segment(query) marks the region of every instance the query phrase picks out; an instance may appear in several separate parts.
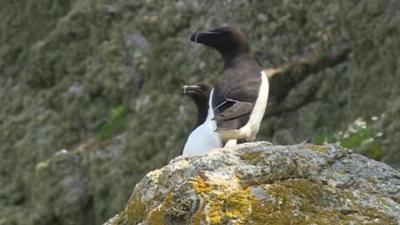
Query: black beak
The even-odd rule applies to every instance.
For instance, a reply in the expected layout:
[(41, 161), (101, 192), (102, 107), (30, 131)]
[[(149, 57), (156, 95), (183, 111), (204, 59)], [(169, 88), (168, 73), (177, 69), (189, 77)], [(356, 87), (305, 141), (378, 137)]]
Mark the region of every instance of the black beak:
[(197, 43), (197, 40), (199, 32), (196, 32), (192, 34), (190, 38), (190, 41)]
[(200, 89), (201, 87), (197, 85), (186, 85), (182, 87), (182, 91), (184, 95), (186, 95), (196, 92), (196, 90)]

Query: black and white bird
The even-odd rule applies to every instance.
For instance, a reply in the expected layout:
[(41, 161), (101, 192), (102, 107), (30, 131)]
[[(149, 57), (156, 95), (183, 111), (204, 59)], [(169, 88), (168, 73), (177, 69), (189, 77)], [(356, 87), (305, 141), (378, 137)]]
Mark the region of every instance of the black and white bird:
[(221, 141), (218, 135), (215, 131), (216, 127), (216, 123), (211, 119), (214, 117), (213, 112), (209, 107), (210, 103), (210, 95), (212, 88), (209, 84), (202, 83), (195, 85), (185, 85), (183, 88), (183, 94), (190, 96), (196, 105), (197, 109), (197, 120), (195, 125), (184, 146), (182, 155), (200, 155), (205, 154), (213, 149), (222, 147)]
[(224, 63), (222, 74), (217, 80), (210, 96), (208, 116), (212, 116), (216, 129), (214, 130), (218, 135), (220, 141), (226, 146), (234, 145), (238, 142), (249, 141), (253, 141), (257, 134), (267, 105), (269, 90), (269, 84), (267, 76), (261, 69), (259, 65), (251, 54), (249, 44), (243, 33), (231, 27), (224, 27), (204, 32), (197, 32), (191, 35), (190, 40), (197, 43), (200, 43), (216, 50), (222, 55)]

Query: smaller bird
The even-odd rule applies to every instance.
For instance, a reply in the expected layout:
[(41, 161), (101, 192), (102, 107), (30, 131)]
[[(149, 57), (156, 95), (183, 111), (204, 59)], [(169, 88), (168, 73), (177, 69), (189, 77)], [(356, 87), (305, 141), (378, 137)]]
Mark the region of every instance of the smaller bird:
[(187, 85), (183, 86), (182, 91), (183, 89), (183, 94), (188, 96), (191, 97), (195, 104), (197, 108), (197, 120), (195, 126), (193, 130), (203, 123), (205, 122), (207, 115), (208, 111), (208, 107), (209, 97), (212, 89), (211, 85), (204, 83), (199, 83), (201, 84), (193, 85)]
[(191, 97), (196, 105), (197, 109), (197, 120), (195, 125), (184, 146), (182, 155), (202, 155), (207, 153), (213, 149), (222, 147), (222, 143), (219, 136), (215, 131), (217, 127), (216, 126), (216, 122), (211, 119), (215, 117), (212, 109), (210, 109), (210, 96), (212, 92), (212, 87), (205, 83), (201, 83), (196, 85), (187, 85), (183, 86), (183, 94)]

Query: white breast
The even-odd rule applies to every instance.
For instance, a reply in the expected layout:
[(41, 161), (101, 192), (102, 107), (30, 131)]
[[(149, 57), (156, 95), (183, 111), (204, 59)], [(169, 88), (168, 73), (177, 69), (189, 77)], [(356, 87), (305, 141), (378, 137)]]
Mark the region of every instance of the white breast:
[(253, 141), (255, 138), (260, 126), (263, 116), (264, 116), (268, 100), (269, 90), (269, 84), (268, 79), (265, 73), (261, 71), (261, 83), (260, 85), (258, 97), (256, 101), (253, 109), (250, 115), (249, 120), (245, 126), (239, 129), (240, 136), (245, 136), (246, 141)]
[(183, 155), (202, 155), (207, 153), (213, 149), (223, 147), (219, 135), (215, 131), (217, 127), (215, 120), (211, 120), (214, 118), (214, 113), (212, 109), (211, 102), (211, 97), (213, 94), (213, 89), (210, 94), (209, 106), (208, 113), (207, 117), (204, 123), (199, 126), (194, 130), (192, 132), (189, 136), (183, 150)]

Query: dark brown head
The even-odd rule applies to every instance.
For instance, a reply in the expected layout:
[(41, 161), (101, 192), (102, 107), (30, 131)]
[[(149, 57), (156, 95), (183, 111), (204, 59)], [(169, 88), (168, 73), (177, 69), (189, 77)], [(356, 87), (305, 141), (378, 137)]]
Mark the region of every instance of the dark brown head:
[(196, 104), (201, 102), (204, 101), (208, 102), (209, 96), (212, 88), (211, 85), (210, 85), (203, 83), (199, 83), (201, 84), (193, 85), (187, 85), (183, 86), (182, 91), (183, 89), (183, 94), (189, 96), (193, 99)]
[(196, 127), (204, 122), (207, 116), (208, 110), (208, 105), (210, 94), (212, 88), (210, 85), (203, 83), (199, 83), (201, 84), (193, 85), (187, 85), (183, 86), (182, 91), (183, 89), (183, 94), (191, 97), (195, 103), (197, 107), (197, 118)]
[(247, 38), (245, 36), (243, 33), (231, 27), (223, 27), (215, 29), (209, 31), (192, 33), (190, 40), (196, 43), (200, 43), (212, 48), (216, 49), (226, 60), (230, 58), (234, 57), (240, 54), (244, 54), (249, 53), (250, 50)]

